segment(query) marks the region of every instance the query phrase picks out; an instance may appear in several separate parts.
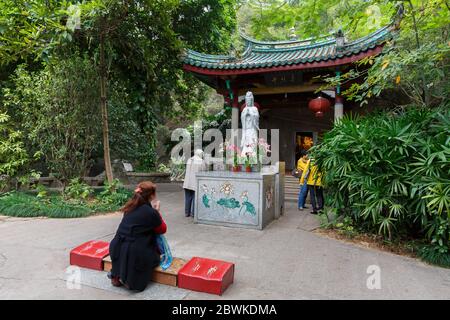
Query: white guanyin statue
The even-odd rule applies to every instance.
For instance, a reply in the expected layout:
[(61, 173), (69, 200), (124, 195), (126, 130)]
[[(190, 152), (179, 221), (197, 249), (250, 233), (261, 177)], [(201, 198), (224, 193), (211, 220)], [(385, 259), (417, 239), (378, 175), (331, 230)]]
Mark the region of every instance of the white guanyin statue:
[(244, 156), (248, 153), (254, 154), (256, 149), (256, 145), (258, 140), (259, 124), (259, 113), (257, 108), (254, 104), (254, 98), (252, 92), (248, 91), (246, 94), (245, 100), (246, 104), (241, 114), (242, 133), (241, 144), (242, 156)]

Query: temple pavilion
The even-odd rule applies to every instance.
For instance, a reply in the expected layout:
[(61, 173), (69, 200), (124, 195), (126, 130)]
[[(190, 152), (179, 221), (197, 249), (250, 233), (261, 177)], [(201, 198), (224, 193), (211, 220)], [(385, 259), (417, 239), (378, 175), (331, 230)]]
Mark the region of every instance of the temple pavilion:
[[(191, 73), (200, 80), (217, 91), (232, 105), (232, 128), (239, 128), (239, 112), (243, 108), (244, 98), (247, 91), (252, 91), (260, 113), (260, 128), (271, 129), (280, 129), (280, 160), (285, 161), (287, 170), (293, 169), (301, 149), (307, 149), (317, 141), (323, 133), (331, 128), (334, 120), (342, 117), (344, 113), (360, 109), (357, 104), (344, 101), (340, 95), (341, 91), (347, 88), (351, 83), (344, 84), (318, 92), (315, 92), (325, 84), (321, 77), (341, 74), (352, 68), (356, 62), (366, 57), (378, 55), (387, 41), (391, 40), (399, 25), (399, 21), (394, 21), (388, 25), (360, 39), (347, 42), (342, 32), (337, 32), (334, 36), (300, 40), (294, 38), (284, 41), (258, 41), (241, 33), (246, 48), (241, 55), (232, 54), (226, 55), (214, 55), (187, 50), (183, 58), (184, 70)], [(332, 106), (328, 112), (324, 112), (322, 117), (318, 117), (307, 107), (311, 100), (317, 98), (319, 94), (329, 100)]]

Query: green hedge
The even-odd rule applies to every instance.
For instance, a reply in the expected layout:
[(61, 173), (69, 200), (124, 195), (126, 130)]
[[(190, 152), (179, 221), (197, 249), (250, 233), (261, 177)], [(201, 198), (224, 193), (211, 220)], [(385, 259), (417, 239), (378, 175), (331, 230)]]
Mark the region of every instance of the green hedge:
[(119, 192), (102, 196), (101, 195), (87, 200), (75, 199), (66, 199), (60, 195), (51, 195), (41, 198), (34, 195), (20, 192), (11, 192), (0, 196), (0, 215), (19, 217), (38, 217), (61, 218), (72, 218), (85, 217), (96, 213), (117, 211), (128, 199), (131, 193), (125, 190), (119, 190)]
[(330, 132), (326, 133), (322, 142), (312, 149), (312, 155), (323, 172), (326, 191), (327, 204), (336, 209), (338, 216), (350, 217), (358, 228), (364, 231), (381, 234), (387, 239), (423, 239), (426, 245), (417, 252), (422, 258), (435, 264), (450, 266), (450, 109), (448, 105), (435, 109), (411, 107), (406, 109), (379, 113), (363, 117), (348, 116), (339, 121)]

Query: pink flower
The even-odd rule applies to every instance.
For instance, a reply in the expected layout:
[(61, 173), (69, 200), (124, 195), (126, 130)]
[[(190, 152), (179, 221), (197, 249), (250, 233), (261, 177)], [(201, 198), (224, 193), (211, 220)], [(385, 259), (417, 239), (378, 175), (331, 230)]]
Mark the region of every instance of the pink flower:
[(226, 146), (226, 150), (231, 151), (238, 153), (240, 153), (240, 151), (239, 147), (233, 144), (228, 145)]
[(263, 148), (263, 149), (266, 153), (269, 152), (270, 152), (270, 145), (264, 140), (266, 139), (260, 138), (258, 141), (258, 146), (262, 148)]

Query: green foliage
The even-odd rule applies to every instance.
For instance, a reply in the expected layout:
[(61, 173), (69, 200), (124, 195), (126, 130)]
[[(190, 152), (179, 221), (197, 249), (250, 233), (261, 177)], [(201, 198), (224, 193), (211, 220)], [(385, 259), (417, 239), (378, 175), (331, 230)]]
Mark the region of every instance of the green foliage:
[(125, 189), (121, 183), (118, 179), (114, 179), (112, 183), (105, 182), (104, 190), (99, 194), (98, 198), (101, 202), (103, 204), (108, 206), (118, 208), (124, 205), (131, 197), (133, 193), (130, 191)]
[(34, 183), (37, 180), (41, 177), (41, 172), (39, 172), (35, 170), (30, 170), (30, 171), (24, 174), (20, 175), (17, 179), (18, 183), (23, 187), (25, 186), (28, 187), (28, 186), (35, 187)]
[(290, 38), (291, 33), (290, 29), (295, 27), (295, 34), (301, 39), (320, 36), (326, 36), (335, 32), (340, 28), (346, 32), (346, 36), (350, 39), (366, 35), (387, 24), (393, 11), (393, 2), (385, 0), (366, 1), (354, 0), (325, 0), (303, 1), (268, 0), (248, 0), (243, 2), (239, 12), (239, 22), (245, 31), (257, 39), (264, 40), (285, 40)]
[(157, 168), (157, 172), (168, 173), (170, 173), (170, 168), (164, 164), (162, 163), (160, 164), (159, 164)]
[(15, 130), (11, 123), (9, 115), (0, 109), (0, 175), (5, 175), (9, 177), (14, 177), (20, 170), (23, 167), (29, 162), (29, 158), (24, 145), (22, 132)]
[(83, 182), (78, 178), (73, 178), (75, 179), (71, 179), (69, 183), (64, 190), (64, 196), (67, 198), (77, 200), (85, 200), (90, 196), (92, 195), (93, 191), (92, 187)]
[(70, 31), (70, 26), (65, 25), (64, 22), (70, 22), (75, 12), (68, 10), (70, 3), (64, 0), (54, 0), (50, 1), (34, 0), (0, 0), (0, 39), (2, 44), (0, 47), (0, 65), (4, 65), (22, 59), (26, 59), (30, 58), (47, 60), (53, 49), (71, 39)]
[[(131, 160), (148, 169), (153, 169), (157, 161), (155, 150), (158, 141), (155, 128), (169, 120), (185, 120), (197, 117), (203, 112), (203, 101), (207, 91), (206, 86), (181, 70), (180, 55), (185, 47), (201, 50), (206, 47), (211, 52), (227, 51), (230, 44), (230, 34), (235, 30), (235, 0), (223, 0), (158, 1), (150, 0), (128, 1), (93, 0), (71, 2), (63, 0), (42, 1), (0, 0), (0, 86), (9, 88), (0, 97), (0, 104), (5, 97), (14, 129), (19, 128), (23, 132), (26, 150), (31, 154), (42, 150), (43, 160), (50, 170), (64, 179), (85, 175), (91, 160), (100, 154), (98, 131), (100, 126), (100, 78), (105, 79), (110, 120), (110, 134), (111, 152), (114, 158)], [(65, 132), (61, 131), (67, 121), (71, 125), (76, 118), (81, 128), (71, 128)], [(100, 59), (100, 47), (104, 48), (105, 58), (101, 66)], [(18, 63), (26, 62), (28, 66), (16, 68)], [(7, 78), (14, 73), (9, 85)], [(77, 135), (81, 132), (86, 141)], [(31, 123), (39, 124), (35, 129)], [(95, 143), (90, 139), (95, 136)]]
[[(383, 54), (361, 60), (356, 67), (338, 77), (327, 78), (328, 85), (336, 85), (339, 81), (342, 85), (352, 83), (348, 89), (343, 91), (343, 95), (362, 104), (368, 103), (372, 97), (378, 97), (385, 89), (394, 89), (399, 91), (414, 104), (426, 106), (435, 106), (449, 100), (450, 85), (447, 80), (449, 71), (449, 58), (450, 46), (448, 45), (450, 26), (448, 22), (450, 18), (450, 8), (446, 0), (423, 1), (413, 0), (405, 2), (405, 11), (398, 34), (393, 41), (388, 42), (383, 49)], [(364, 81), (353, 82), (356, 79), (364, 79)]]
[(110, 211), (117, 210), (123, 206), (132, 196), (133, 193), (123, 188), (121, 188), (117, 190), (117, 191), (110, 194), (103, 194), (99, 196), (102, 205), (103, 211)]
[[(325, 0), (303, 1), (267, 0), (243, 0), (239, 13), (239, 23), (243, 30), (260, 40), (285, 40), (290, 38), (290, 28), (295, 28), (296, 35), (302, 39), (313, 37), (319, 40), (342, 29), (348, 41), (364, 36), (388, 24), (400, 16), (395, 13), (403, 13), (399, 30), (393, 40), (386, 43), (382, 55), (363, 59), (353, 68), (339, 76), (325, 77), (326, 84), (319, 91), (339, 83), (346, 88), (342, 94), (348, 99), (357, 101), (365, 105), (373, 97), (378, 97), (385, 89), (395, 89), (399, 91), (413, 103), (426, 106), (438, 105), (449, 99), (450, 85), (448, 81), (449, 63), (450, 7), (447, 0), (424, 1), (420, 0), (403, 1), (373, 0), (364, 1), (356, 0)], [(404, 4), (401, 10), (399, 4)]]
[(38, 192), (36, 197), (39, 198), (46, 198), (48, 194), (47, 188), (44, 188), (46, 187), (40, 184), (39, 183), (36, 187), (36, 191)]
[(102, 191), (101, 195), (110, 195), (116, 192), (118, 191), (116, 190), (123, 188), (123, 186), (119, 179), (113, 179), (113, 180), (110, 184), (108, 181), (104, 181), (104, 191)]
[[(112, 79), (110, 83), (109, 94), (109, 102), (108, 107), (110, 139), (111, 151), (112, 159), (123, 159), (134, 163), (147, 162), (143, 165), (147, 167), (152, 167), (155, 160), (152, 158), (154, 146), (150, 144), (151, 140), (143, 131), (138, 115), (134, 110), (137, 106), (139, 98), (134, 96), (136, 90), (127, 86), (124, 82), (117, 79)], [(98, 157), (101, 157), (101, 150), (97, 150)]]
[(0, 196), (0, 213), (3, 215), (19, 217), (38, 217), (40, 216), (52, 218), (69, 218), (84, 217), (89, 215), (93, 212), (89, 208), (79, 203), (69, 203), (62, 201), (61, 197), (54, 197), (43, 199), (38, 198), (34, 196), (21, 193), (13, 192)]
[(337, 209), (338, 216), (350, 217), (356, 225), (366, 231), (380, 234), (390, 240), (396, 237), (427, 238), (429, 244), (444, 256), (450, 254), (450, 133), (450, 110), (447, 105), (437, 109), (413, 108), (372, 115), (363, 118), (355, 117), (347, 117), (337, 123), (331, 131), (325, 134), (323, 142), (312, 149), (312, 153), (324, 174), (323, 180), (326, 186), (328, 204)]
[(86, 217), (97, 213), (118, 211), (132, 195), (131, 191), (125, 189), (115, 181), (111, 185), (107, 185), (104, 190), (96, 195), (91, 188), (75, 180), (66, 189), (65, 195), (51, 193), (43, 186), (39, 184), (36, 188), (37, 194), (18, 192), (4, 193), (0, 195), (0, 214), (3, 215), (19, 217), (38, 217), (61, 218), (71, 218)]
[(336, 219), (336, 217), (330, 219), (328, 216), (329, 213), (323, 213), (318, 216), (321, 221), (321, 228), (332, 228), (338, 231), (338, 233), (342, 234), (349, 238), (352, 238), (358, 235), (358, 229), (353, 220), (352, 217), (348, 216), (340, 217), (340, 219)]
[[(149, 169), (154, 168), (156, 161), (155, 147), (157, 142), (156, 129), (160, 122), (164, 123), (169, 119), (180, 118), (185, 119), (199, 114), (206, 91), (205, 86), (181, 69), (180, 56), (184, 47), (188, 47), (199, 50), (207, 47), (210, 52), (219, 52), (228, 48), (230, 35), (235, 26), (235, 13), (234, 8), (235, 0), (152, 1), (147, 0), (119, 2), (115, 1), (95, 0), (81, 4), (81, 32), (76, 32), (73, 45), (89, 52), (96, 65), (100, 66), (99, 53), (100, 44), (104, 43), (106, 59), (109, 67), (107, 76), (110, 83), (117, 80), (126, 91), (126, 100), (124, 104), (128, 110), (127, 116), (137, 122), (139, 143), (146, 142), (146, 148), (134, 148), (141, 151), (139, 158), (139, 166)], [(112, 138), (120, 141), (119, 134)]]
[(427, 246), (423, 246), (423, 247), (419, 249), (418, 254), (420, 258), (432, 264), (437, 265), (448, 268), (450, 268), (450, 256), (447, 252), (442, 252), (442, 249), (438, 247), (431, 245)]
[(28, 140), (30, 152), (38, 152), (43, 155), (44, 159), (50, 170), (57, 173), (64, 180), (84, 175), (91, 165), (91, 155), (99, 143), (100, 130), (97, 91), (96, 87), (92, 85), (96, 80), (96, 73), (94, 68), (86, 57), (75, 56), (62, 60), (54, 60), (41, 71), (33, 73), (26, 70), (26, 66), (18, 67), (12, 80), (13, 86), (3, 90), (5, 106), (15, 114), (15, 120)]

